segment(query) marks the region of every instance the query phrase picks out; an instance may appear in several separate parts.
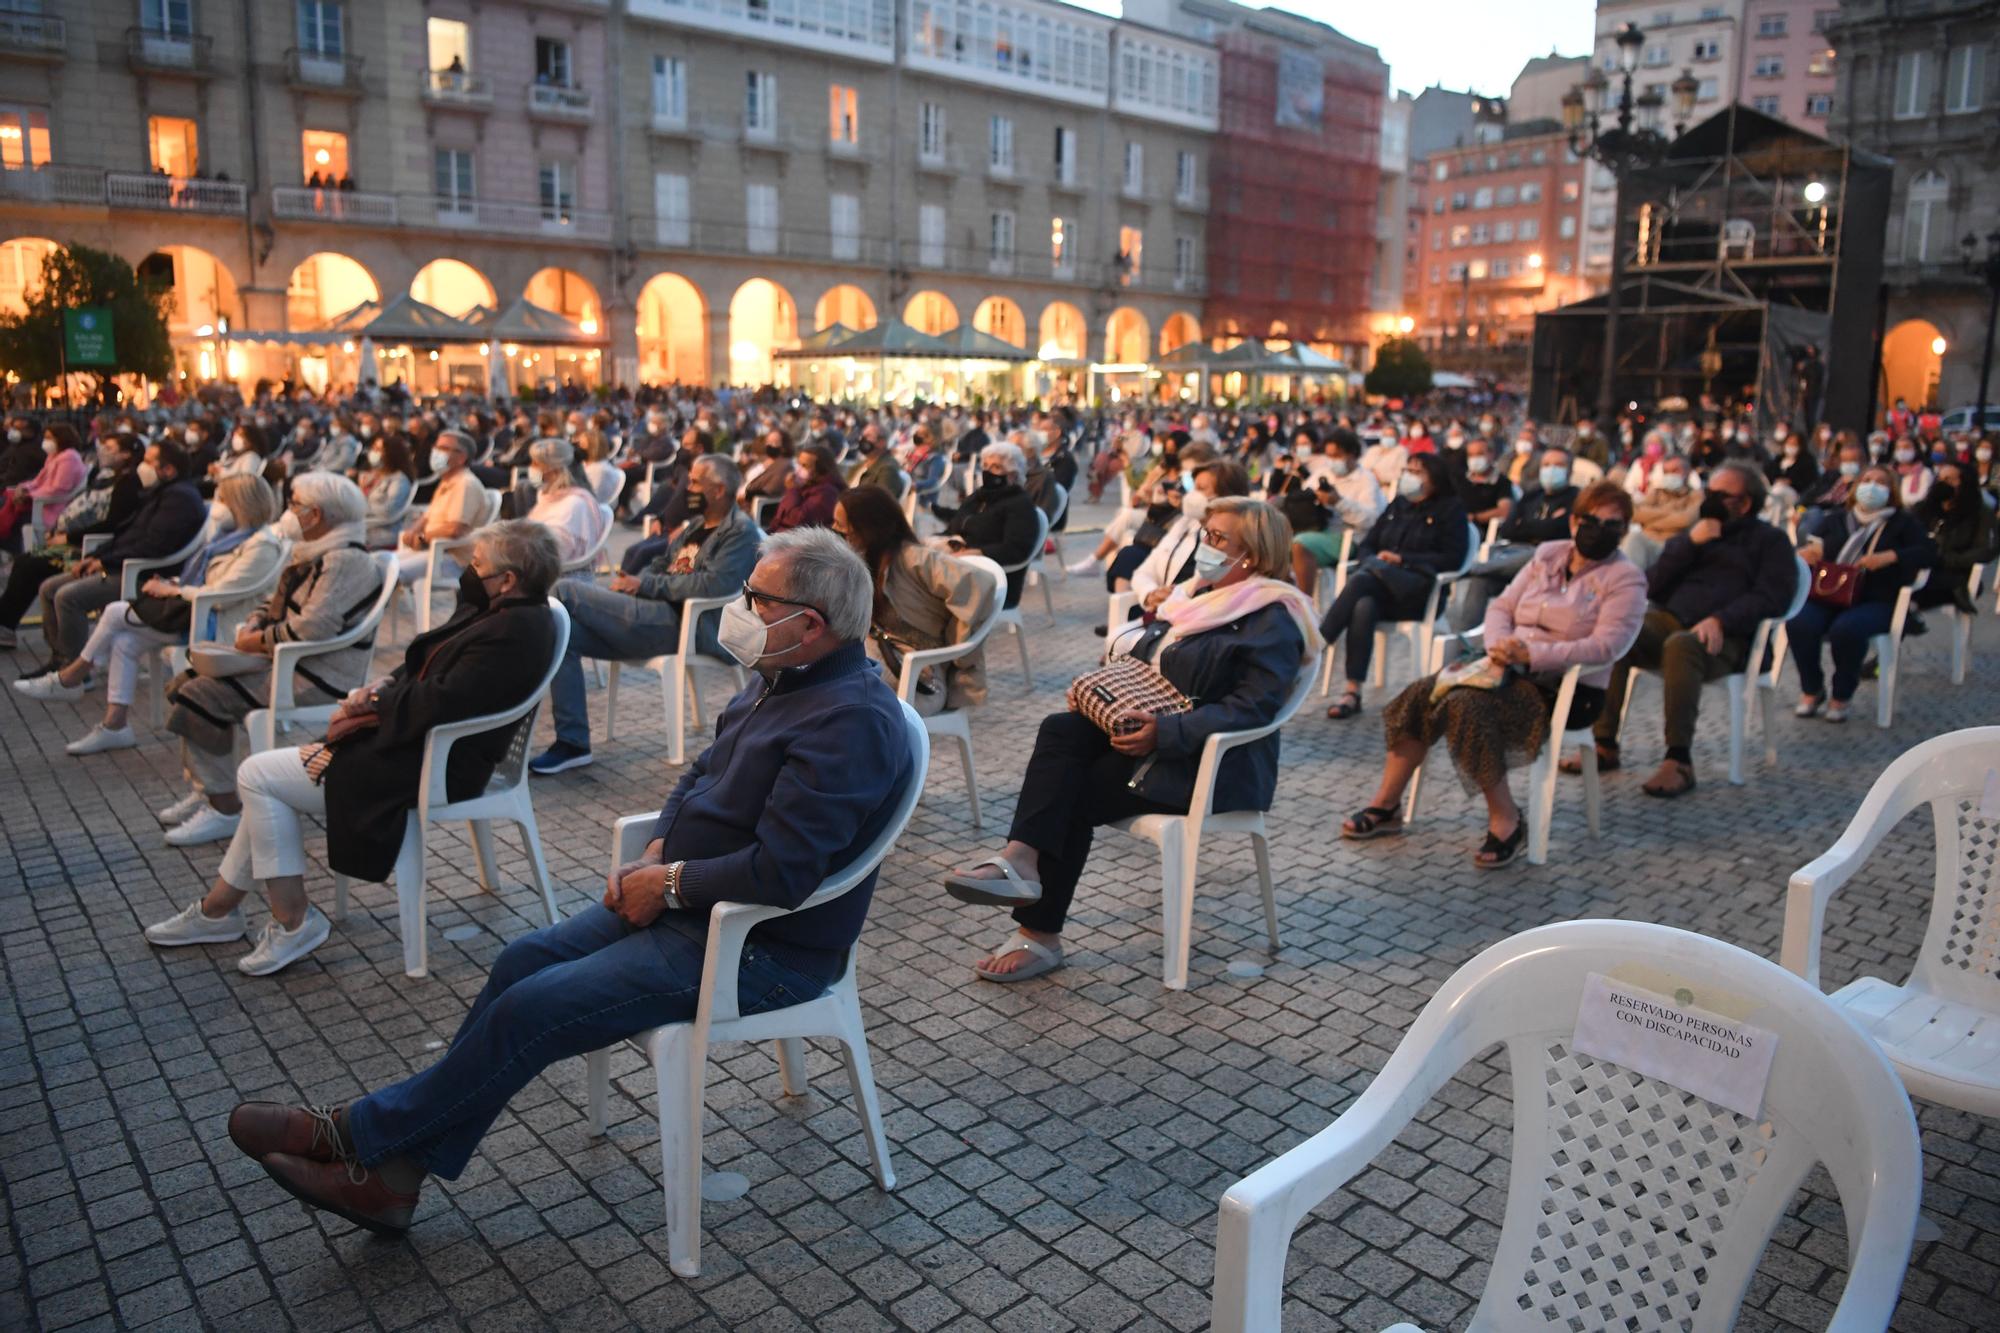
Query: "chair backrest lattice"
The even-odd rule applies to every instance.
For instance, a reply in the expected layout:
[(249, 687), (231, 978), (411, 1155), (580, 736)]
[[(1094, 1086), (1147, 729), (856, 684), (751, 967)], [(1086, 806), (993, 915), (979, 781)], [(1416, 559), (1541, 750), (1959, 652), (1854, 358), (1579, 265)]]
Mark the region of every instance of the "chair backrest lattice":
[(1933, 924), (1939, 966), (1960, 984), (1987, 991), (1986, 1007), (2000, 1009), (2000, 820), (1981, 816), (1979, 798), (1935, 800), (1932, 809), (1938, 832), (1939, 897)]

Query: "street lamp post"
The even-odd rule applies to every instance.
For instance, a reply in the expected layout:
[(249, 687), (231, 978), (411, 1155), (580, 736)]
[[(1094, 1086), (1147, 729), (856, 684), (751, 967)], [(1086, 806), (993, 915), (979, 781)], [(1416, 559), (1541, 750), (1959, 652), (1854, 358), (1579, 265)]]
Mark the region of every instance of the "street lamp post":
[(1674, 113), (1673, 136), (1664, 135), (1658, 127), (1665, 100), (1654, 90), (1635, 97), (1633, 81), (1646, 38), (1635, 24), (1625, 23), (1616, 32), (1620, 78), (1616, 103), (1607, 107), (1604, 102), (1611, 82), (1598, 66), (1562, 98), (1563, 119), (1571, 152), (1598, 162), (1610, 171), (1615, 181), (1610, 285), (1607, 293), (1603, 357), (1596, 412), (1607, 438), (1615, 432), (1614, 375), (1624, 262), (1622, 239), (1622, 188), (1628, 174), (1659, 163), (1672, 139), (1681, 133), (1692, 113), (1700, 85), (1686, 68), (1671, 86)]
[(1987, 435), (1986, 416), (1994, 357), (1996, 319), (2000, 321), (2000, 226), (1986, 236), (1986, 252), (1982, 260), (1976, 255), (1977, 239), (1970, 233), (1961, 240), (1961, 248), (1967, 270), (1984, 281), (1989, 293), (1989, 308), (1986, 320), (1985, 343), (1973, 429), (1975, 439)]

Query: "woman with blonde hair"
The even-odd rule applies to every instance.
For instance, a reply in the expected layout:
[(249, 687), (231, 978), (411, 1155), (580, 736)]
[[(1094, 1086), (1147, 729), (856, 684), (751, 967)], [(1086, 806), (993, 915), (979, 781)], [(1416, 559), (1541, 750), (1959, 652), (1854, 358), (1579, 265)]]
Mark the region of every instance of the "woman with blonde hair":
[(537, 486), (537, 499), (527, 518), (548, 528), (555, 538), (560, 556), (565, 565), (581, 559), (595, 548), (605, 529), (604, 515), (575, 449), (567, 440), (539, 439), (530, 446), (529, 455)]
[[(1283, 515), (1261, 500), (1227, 496), (1213, 501), (1207, 511), (1193, 579), (1177, 587), (1149, 618), (1117, 637), (1110, 654), (1148, 663), (1195, 705), (1181, 714), (1129, 714), (1113, 736), (1079, 712), (1056, 713), (1044, 718), (1026, 771), (1009, 839), (999, 853), (973, 862), (944, 880), (948, 891), (961, 901), (1011, 907), (1018, 929), (973, 967), (979, 978), (1002, 983), (1019, 982), (1062, 966), (1060, 933), (1099, 826), (1145, 813), (1188, 813), (1205, 742), (1214, 733), (1253, 729), (1273, 723), (1316, 654), (1313, 603), (1289, 579), (1292, 533)], [(1275, 788), (1281, 742), (1276, 733), (1228, 751), (1217, 768), (1212, 807), (1216, 812), (1269, 809)]]
[(133, 602), (116, 601), (103, 610), (80, 656), (55, 674), (17, 683), (21, 686), (47, 680), (40, 692), (47, 698), (75, 698), (84, 693), (95, 670), (106, 670), (106, 705), (102, 722), (65, 748), (73, 756), (130, 748), (138, 743), (127, 717), (136, 692), (137, 670), (141, 655), (159, 647), (188, 642), (192, 599), (198, 594), (253, 587), (274, 573), (281, 560), (285, 543), (272, 526), (280, 510), (275, 491), (260, 476), (239, 474), (222, 478), (215, 493), (220, 511), (213, 521), (210, 540), (186, 563), (179, 578), (147, 578)]

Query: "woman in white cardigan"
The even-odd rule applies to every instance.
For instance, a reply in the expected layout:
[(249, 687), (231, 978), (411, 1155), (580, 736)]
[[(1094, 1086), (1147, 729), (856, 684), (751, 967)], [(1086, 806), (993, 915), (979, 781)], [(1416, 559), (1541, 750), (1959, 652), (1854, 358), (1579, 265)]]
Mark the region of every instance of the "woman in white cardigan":
[(527, 518), (548, 527), (555, 539), (562, 562), (567, 565), (583, 558), (596, 546), (606, 527), (604, 513), (571, 444), (559, 439), (547, 438), (535, 441), (528, 451), (537, 484), (537, 499)]
[[(273, 522), (281, 509), (276, 494), (260, 475), (225, 476), (216, 489), (218, 508), (209, 542), (188, 562), (181, 578), (149, 577), (140, 588), (140, 603), (150, 604), (143, 620), (126, 600), (114, 602), (103, 611), (81, 655), (57, 675), (49, 696), (74, 699), (85, 692), (94, 669), (106, 671), (106, 709), (101, 723), (66, 747), (69, 754), (80, 755), (131, 748), (138, 743), (127, 716), (135, 695), (140, 656), (159, 647), (187, 643), (189, 633), (187, 615), (172, 616), (172, 598), (191, 603), (195, 595), (255, 587), (280, 567), (285, 545)], [(154, 627), (179, 621), (179, 631)]]

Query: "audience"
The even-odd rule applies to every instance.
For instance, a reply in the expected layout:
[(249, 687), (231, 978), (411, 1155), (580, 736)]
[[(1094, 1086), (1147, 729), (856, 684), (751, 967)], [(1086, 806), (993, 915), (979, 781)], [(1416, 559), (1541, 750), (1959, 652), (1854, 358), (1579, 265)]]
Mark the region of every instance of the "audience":
[(1217, 498), (1249, 496), (1249, 483), (1247, 471), (1233, 460), (1223, 459), (1198, 464), (1193, 473), (1193, 488), (1181, 499), (1179, 515), (1131, 575), (1130, 588), (1139, 598), (1135, 613), (1154, 611), (1176, 587), (1194, 576), (1195, 564), (1210, 504)]
[(1970, 468), (1960, 461), (1937, 464), (1933, 485), (1915, 512), (1938, 551), (1927, 584), (1913, 594), (1913, 604), (1921, 610), (1951, 605), (1965, 615), (1977, 614), (1968, 583), (1973, 565), (1989, 564), (2000, 556), (2000, 523), (1996, 523), (1995, 511), (1985, 503)]
[[(1624, 698), (1633, 668), (1657, 671), (1663, 676), (1665, 757), (1642, 788), (1648, 795), (1669, 799), (1687, 795), (1697, 785), (1691, 751), (1703, 683), (1747, 669), (1750, 641), (1760, 621), (1784, 615), (1796, 589), (1796, 563), (1785, 534), (1760, 519), (1767, 496), (1762, 472), (1747, 463), (1725, 463), (1710, 475), (1697, 521), (1686, 532), (1669, 540), (1648, 575), (1649, 606), (1636, 643), (1614, 668), (1603, 709), (1594, 729), (1599, 768), (1608, 772), (1620, 766), (1618, 739)], [(1574, 760), (1565, 760), (1564, 771), (1578, 771)]]
[(51, 531), (70, 499), (84, 488), (90, 469), (81, 454), (76, 430), (65, 423), (55, 422), (42, 430), (41, 451), (45, 459), (33, 478), (7, 489), (5, 506), (0, 506), (0, 544), (13, 553), (22, 551), (22, 535), (30, 529), (31, 517), (46, 531)]
[(1430, 748), (1443, 738), (1466, 789), (1485, 797), (1489, 829), (1473, 863), (1484, 870), (1513, 862), (1525, 838), (1525, 823), (1507, 782), (1508, 768), (1534, 759), (1544, 744), (1561, 742), (1548, 731), (1562, 676), (1572, 664), (1586, 667), (1574, 690), (1566, 725), (1575, 730), (1591, 725), (1601, 714), (1612, 665), (1635, 643), (1646, 609), (1646, 577), (1619, 549), (1633, 515), (1632, 499), (1618, 484), (1600, 481), (1579, 496), (1570, 516), (1571, 539), (1546, 541), (1486, 610), (1483, 625), (1485, 658), (1455, 686), (1433, 673), (1410, 684), (1383, 713), (1389, 753), (1372, 802), (1342, 824), (1342, 837), (1358, 840), (1403, 832), (1401, 804), (1408, 782)]
[(1294, 583), (1309, 596), (1315, 595), (1320, 570), (1338, 565), (1343, 542), (1353, 540), (1370, 529), (1388, 503), (1373, 471), (1359, 465), (1360, 439), (1351, 431), (1337, 428), (1329, 433), (1324, 452), (1303, 457), (1280, 504), (1295, 534), (1290, 559)]
[(834, 509), (842, 489), (836, 458), (831, 449), (822, 444), (808, 444), (798, 451), (792, 475), (767, 530), (773, 535), (804, 527), (829, 527), (832, 521)]
[(372, 550), (388, 550), (396, 547), (415, 480), (415, 465), (407, 441), (400, 435), (378, 438), (369, 445), (364, 459), (366, 466), (356, 480), (366, 499), (366, 544)]
[(745, 460), (747, 471), (738, 500), (744, 509), (754, 517), (757, 500), (783, 497), (792, 473), (792, 447), (782, 432), (774, 430), (767, 433), (761, 442), (746, 447)]
[(484, 518), (488, 504), (486, 487), (468, 470), (472, 447), (470, 439), (457, 430), (440, 431), (428, 458), (436, 478), (424, 518), (401, 534), (397, 578), (405, 587), (419, 581), (435, 559), (445, 562), (434, 574), (433, 585), (444, 585), (460, 571), (448, 554), (434, 553), (431, 547), (465, 538)]
[[(765, 677), (722, 712), (714, 744), (682, 772), (641, 859), (613, 870), (601, 904), (508, 944), (445, 1054), (430, 1069), (343, 1106), (312, 1108), (246, 1102), (231, 1115), (228, 1131), (236, 1145), (300, 1199), (379, 1232), (407, 1229), (427, 1175), (456, 1180), (507, 1101), (543, 1069), (642, 1031), (695, 1018), (711, 907), (723, 899), (794, 909), (879, 837), (915, 774), (903, 713), (861, 647), (869, 620), (870, 580), (859, 559), (830, 531), (807, 529), (773, 538), (745, 587), (745, 604), (732, 605), (724, 638), (738, 658)], [(737, 973), (740, 1011), (747, 1015), (813, 1000), (839, 977), (865, 920), (875, 881), (874, 873), (834, 901), (755, 926)]]
[(564, 440), (546, 439), (535, 441), (529, 450), (538, 496), (527, 518), (548, 528), (555, 539), (560, 560), (566, 566), (581, 560), (597, 548), (605, 533), (606, 520), (573, 446)]
[[(859, 486), (845, 491), (836, 507), (832, 529), (855, 550), (870, 573), (874, 590), (867, 648), (869, 656), (883, 665), (892, 686), (896, 686), (908, 653), (945, 647), (967, 640), (990, 615), (999, 590), (970, 565), (918, 540), (892, 493), (878, 486)], [(923, 716), (984, 704), (987, 692), (983, 645), (939, 667), (925, 667), (918, 677), (910, 703)]]
[[(364, 548), (366, 502), (354, 482), (328, 473), (310, 472), (292, 481), (290, 503), (276, 530), (294, 545), (269, 602), (246, 618), (233, 637), (233, 651), (195, 651), (191, 667), (171, 683), (168, 729), (182, 738), (183, 765), (191, 787), (188, 795), (159, 813), (170, 846), (195, 846), (232, 837), (241, 819), (233, 756), (237, 728), (250, 712), (266, 706), (270, 697), (270, 659), (277, 644), (328, 640), (358, 626), (374, 608), (382, 588), (376, 562)], [(372, 636), (353, 645), (308, 659), (295, 672), (293, 697), (299, 705), (333, 702), (366, 677), (373, 651)]]
[[(1901, 505), (1893, 469), (1873, 464), (1863, 471), (1845, 509), (1816, 509), (1801, 531), (1803, 556), (1815, 568), (1828, 562), (1857, 566), (1861, 572), (1850, 602), (1844, 605), (1811, 597), (1788, 624), (1788, 638), (1803, 692), (1794, 713), (1803, 718), (1822, 714), (1828, 722), (1845, 722), (1872, 637), (1888, 632), (1899, 591), (1936, 558), (1936, 548), (1919, 518)], [(1834, 665), (1831, 696), (1827, 692), (1821, 656), (1822, 644), (1830, 650)]]
[(1462, 635), (1483, 622), (1486, 604), (1509, 584), (1543, 542), (1565, 540), (1570, 531), (1570, 517), (1580, 489), (1571, 476), (1571, 456), (1562, 449), (1544, 450), (1536, 484), (1527, 488), (1499, 526), (1493, 547), (1454, 587), (1448, 616), (1451, 628)]
[(1910, 506), (1920, 503), (1927, 493), (1934, 480), (1934, 474), (1922, 457), (1916, 441), (1905, 437), (1896, 440), (1893, 449), (1894, 468), (1901, 505)]
[[(1039, 529), (1034, 503), (1021, 484), (1026, 463), (1020, 450), (1010, 443), (996, 443), (985, 446), (979, 454), (980, 484), (958, 509), (936, 507), (934, 511), (945, 523), (943, 542), (952, 551), (974, 550), (1006, 568), (1023, 563), (1033, 554)], [(1004, 607), (1017, 606), (1024, 583), (1025, 570), (1009, 572)]]
[[(945, 878), (948, 891), (961, 901), (1011, 907), (1018, 930), (974, 965), (977, 976), (1006, 984), (1042, 975), (1062, 965), (1061, 933), (1097, 827), (1144, 813), (1187, 813), (1205, 740), (1214, 733), (1255, 728), (1273, 722), (1312, 660), (1312, 602), (1287, 579), (1291, 533), (1281, 514), (1263, 501), (1228, 496), (1210, 504), (1196, 578), (1173, 592), (1138, 633), (1121, 636), (1113, 652), (1149, 664), (1197, 705), (1183, 713), (1128, 716), (1120, 733), (1111, 736), (1079, 712), (1056, 713), (1044, 718), (1022, 781), (1020, 801), (1004, 849)], [(1211, 807), (1218, 812), (1268, 809), (1275, 791), (1280, 743), (1276, 733), (1228, 752), (1219, 763)]]
[(1329, 646), (1345, 639), (1345, 688), (1326, 716), (1341, 721), (1361, 712), (1360, 691), (1371, 664), (1377, 625), (1419, 617), (1439, 574), (1461, 569), (1468, 553), (1469, 531), (1463, 507), (1451, 485), (1445, 463), (1434, 453), (1409, 456), (1397, 485), (1398, 492), (1354, 551), (1358, 559), (1351, 569), (1345, 586), (1319, 624), (1320, 634)]
[[(238, 970), (251, 977), (273, 974), (315, 951), (330, 935), (330, 921), (306, 900), (303, 815), (325, 820), (329, 864), (334, 873), (368, 881), (386, 881), (395, 864), (419, 790), (426, 737), (434, 726), (505, 710), (539, 686), (553, 649), (555, 626), (545, 598), (561, 567), (552, 535), (541, 525), (509, 520), (475, 532), (468, 567), (461, 573), (458, 606), (449, 621), (411, 640), (396, 671), (347, 693), (320, 741), (253, 754), (236, 770), (243, 811), (213, 886), (183, 911), (146, 929), (146, 939), (158, 947), (235, 942), (248, 933), (240, 903), (254, 891), (267, 897), (271, 914), (251, 951), (237, 960)], [(445, 799), (464, 800), (483, 791), (523, 722), (460, 740), (453, 746), (445, 777)]]
[(135, 696), (139, 659), (144, 652), (189, 641), (194, 596), (254, 587), (275, 572), (284, 553), (283, 539), (271, 526), (280, 511), (275, 491), (260, 477), (239, 475), (226, 478), (216, 487), (221, 513), (212, 526), (214, 535), (186, 564), (178, 578), (154, 575), (143, 582), (134, 601), (115, 600), (102, 611), (79, 657), (56, 672), (15, 681), (16, 690), (45, 701), (77, 699), (86, 692), (94, 671), (107, 671), (104, 720), (66, 748), (74, 756), (131, 748), (139, 743), (127, 720)]
[(1631, 527), (1623, 545), (1624, 554), (1643, 572), (1651, 569), (1668, 540), (1686, 531), (1699, 516), (1702, 496), (1687, 457), (1671, 454), (1659, 460), (1635, 506)]
[(900, 466), (888, 449), (885, 434), (881, 426), (871, 423), (863, 427), (857, 443), (862, 460), (852, 471), (846, 483), (851, 487), (875, 486), (895, 496), (899, 492), (903, 475)]
[[(722, 454), (705, 454), (694, 463), (686, 490), (690, 519), (668, 538), (667, 546), (641, 573), (618, 572), (606, 588), (580, 577), (564, 579), (555, 590), (571, 617), (570, 643), (549, 689), (555, 742), (529, 764), (532, 773), (548, 776), (593, 762), (582, 671), (582, 658), (635, 662), (679, 652), (682, 602), (689, 598), (711, 598), (736, 592), (756, 564), (761, 536), (757, 526), (732, 503), (742, 477), (734, 462)], [(710, 612), (696, 628), (696, 650), (715, 656), (722, 652)]]

